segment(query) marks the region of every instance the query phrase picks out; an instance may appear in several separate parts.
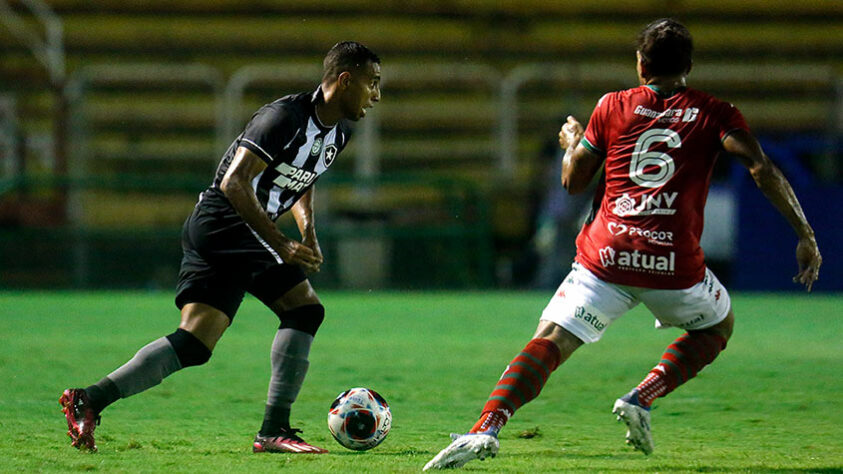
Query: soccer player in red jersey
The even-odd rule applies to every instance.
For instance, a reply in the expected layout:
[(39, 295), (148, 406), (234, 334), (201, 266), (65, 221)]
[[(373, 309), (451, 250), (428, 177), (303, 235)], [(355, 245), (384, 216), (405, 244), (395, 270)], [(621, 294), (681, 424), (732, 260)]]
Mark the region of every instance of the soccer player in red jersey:
[(790, 224), (799, 238), (795, 253), (799, 269), (794, 279), (809, 290), (818, 276), (821, 258), (812, 230), (788, 181), (762, 150), (736, 107), (685, 85), (692, 65), (692, 38), (686, 27), (671, 19), (660, 19), (648, 25), (639, 35), (637, 45), (638, 88), (605, 94), (599, 101), (584, 132), (579, 122), (570, 116), (559, 134), (559, 143), (566, 152), (561, 169), (561, 184), (571, 193), (582, 192), (602, 167), (604, 173), (597, 189), (592, 212), (577, 238), (577, 254), (573, 267), (544, 310), (534, 337), (507, 367), (484, 406), (480, 418), (467, 434), (458, 437), (427, 464), (424, 469), (459, 467), (469, 461), (496, 455), (499, 446), (497, 434), (516, 410), (537, 396), (550, 374), (582, 344), (597, 341), (612, 322), (641, 302), (655, 315), (657, 327), (677, 327), (687, 331), (668, 346), (659, 362), (632, 391), (615, 401), (613, 411), (627, 426), (627, 443), (648, 455), (653, 449), (649, 409), (655, 398), (663, 397), (694, 376), (722, 352), (732, 332), (734, 318), (728, 292), (706, 266), (699, 243), (703, 225), (703, 212), (715, 159), (722, 150), (736, 157), (749, 171), (759, 188)]

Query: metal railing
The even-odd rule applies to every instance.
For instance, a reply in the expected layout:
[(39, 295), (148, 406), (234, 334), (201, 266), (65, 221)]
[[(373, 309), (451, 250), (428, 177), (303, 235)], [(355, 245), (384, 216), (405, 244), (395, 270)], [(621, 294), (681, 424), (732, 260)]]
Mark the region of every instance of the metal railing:
[[(520, 113), (524, 108), (520, 103), (520, 91), (530, 83), (551, 81), (586, 84), (598, 80), (604, 83), (616, 83), (619, 88), (636, 86), (634, 69), (629, 65), (607, 64), (524, 64), (513, 69), (502, 80), (500, 90), (501, 105), (500, 160), (504, 169), (515, 169), (519, 160), (519, 129)], [(827, 89), (827, 111), (817, 119), (816, 129), (826, 130), (831, 138), (843, 132), (843, 79), (832, 67), (825, 65), (781, 66), (759, 65), (710, 64), (699, 67), (692, 72), (689, 81), (692, 85), (697, 83), (712, 86), (727, 87), (732, 84), (749, 82), (758, 86), (760, 90), (774, 85), (789, 84), (793, 90), (801, 90), (803, 86), (820, 84)], [(574, 88), (568, 92), (568, 98), (581, 96), (581, 89)], [(591, 111), (579, 110), (583, 115), (578, 118), (585, 124)], [(558, 102), (560, 111), (565, 105), (559, 97), (548, 97), (549, 101)]]
[(63, 28), (61, 20), (52, 10), (48, 4), (41, 0), (19, 0), (32, 14), (44, 29), (43, 38), (41, 33), (30, 27), (28, 22), (20, 15), (14, 11), (6, 0), (0, 0), (0, 20), (9, 30), (16, 37), (30, 49), (36, 59), (46, 68), (53, 84), (62, 84), (65, 78), (66, 71), (63, 41)]
[[(392, 120), (388, 92), (390, 83), (400, 83), (407, 89), (417, 88), (423, 98), (426, 83), (462, 82), (487, 90), (494, 111), (493, 126), (486, 137), (496, 155), (494, 168), (500, 176), (509, 176), (523, 162), (521, 140), (528, 134), (518, 128), (526, 117), (546, 117), (548, 107), (575, 109), (581, 121), (586, 122), (588, 112), (583, 101), (587, 94), (594, 94), (592, 83), (607, 84), (606, 91), (635, 86), (635, 72), (628, 64), (602, 64), (547, 63), (521, 65), (504, 74), (486, 65), (448, 64), (417, 65), (395, 64), (384, 69), (385, 107), (375, 107), (361, 123), (355, 142), (356, 158), (353, 167), (354, 174), (366, 178), (381, 173), (383, 145), (391, 139), (382, 135), (381, 129)], [(67, 91), (75, 111), (84, 104), (84, 95), (88, 89), (104, 83), (141, 84), (151, 82), (194, 83), (205, 86), (216, 102), (216, 135), (214, 139), (217, 155), (208, 158), (215, 161), (242, 128), (252, 109), (247, 110), (245, 97), (261, 88), (279, 91), (277, 95), (314, 86), (321, 75), (321, 68), (311, 64), (250, 65), (237, 70), (226, 82), (217, 69), (201, 64), (128, 65), (87, 65), (72, 76)], [(723, 88), (736, 83), (753, 83), (762, 91), (767, 87), (781, 89), (783, 83), (797, 91), (807, 85), (824, 87), (829, 93), (823, 100), (828, 109), (816, 118), (816, 128), (835, 136), (843, 132), (843, 79), (831, 66), (819, 65), (790, 66), (710, 64), (695, 69), (690, 83)], [(558, 91), (541, 96), (541, 111), (523, 101), (524, 88), (561, 83), (570, 85), (561, 95)], [(450, 118), (466, 111), (443, 108), (434, 112)], [(86, 124), (78, 122), (71, 125), (74, 131), (84, 130)], [(84, 152), (77, 147), (74, 157)]]
[[(490, 110), (488, 121), (492, 124), (487, 131), (484, 122), (475, 121), (473, 133), (497, 151), (489, 156), (490, 172), (506, 178), (523, 165), (528, 148), (523, 145), (531, 131), (522, 124), (545, 120), (547, 110), (573, 104), (580, 119), (585, 123), (594, 91), (635, 86), (634, 71), (628, 65), (606, 64), (528, 64), (520, 66), (503, 75), (488, 66), (456, 64), (433, 65), (392, 65), (384, 68), (385, 103), (374, 109), (359, 125), (354, 165), (348, 183), (340, 186), (326, 178), (326, 195), (345, 196), (362, 209), (367, 201), (345, 191), (358, 186), (372, 189), (371, 202), (378, 202), (377, 180), (395, 178), (381, 170), (382, 147), (394, 138), (381, 132), (396, 117), (406, 117), (422, 110), (428, 123), (443, 119), (458, 124), (463, 115), (477, 118), (478, 112), (446, 107), (452, 96), (428, 91), (439, 83), (458, 82), (448, 92), (483, 90), (471, 98)], [(197, 94), (198, 99), (214, 106), (213, 128), (206, 137), (217, 153), (207, 157), (208, 163), (216, 162), (229, 142), (238, 134), (254, 100), (265, 102), (273, 98), (254, 97), (261, 86), (279, 92), (306, 90), (317, 83), (322, 71), (316, 66), (287, 65), (277, 66), (247, 66), (237, 71), (226, 81), (218, 69), (200, 64), (127, 64), (84, 66), (71, 76), (64, 92), (70, 103), (75, 148), (71, 178), (45, 185), (68, 190), (68, 205), (75, 217), (83, 212), (78, 195), (82, 190), (104, 186), (93, 171), (86, 169), (85, 161), (97, 145), (90, 135), (94, 131), (85, 108), (101, 88), (126, 94), (136, 100), (144, 100), (132, 90), (154, 87), (166, 88), (172, 86)], [(833, 68), (823, 66), (801, 67), (797, 72), (788, 67), (736, 65), (710, 65), (694, 71), (692, 83), (728, 90), (730, 84), (749, 84), (746, 90), (774, 91), (811, 89), (812, 113), (816, 110), (814, 129), (826, 131), (836, 145), (843, 127), (843, 80)], [(69, 227), (74, 237), (66, 242), (67, 284), (78, 287), (92, 286), (99, 254), (89, 237), (97, 228), (85, 229), (78, 225)], [(433, 107), (401, 107), (401, 99), (389, 102), (400, 89), (401, 94), (439, 95)], [(417, 230), (395, 227), (386, 230), (372, 226), (377, 237), (383, 233), (391, 238), (411, 238)], [(474, 187), (465, 202), (485, 202), (485, 187), (454, 181), (453, 186)], [(477, 248), (490, 244), (491, 231), (478, 225)], [(151, 178), (147, 184), (158, 190), (194, 187), (171, 182), (155, 184)], [(329, 231), (337, 243), (360, 228), (347, 233), (341, 226)], [(429, 226), (428, 244), (435, 241), (434, 234), (443, 229)], [(756, 94), (773, 102), (780, 99), (779, 94)], [(112, 178), (109, 186), (133, 186)], [(410, 192), (411, 184), (398, 183), (395, 187)], [(491, 275), (487, 268), (472, 275)], [(394, 200), (388, 203), (400, 208), (402, 201)], [(463, 215), (462, 209), (445, 216)], [(344, 209), (329, 209), (328, 216)], [(472, 222), (490, 223), (484, 217)], [(109, 238), (127, 233), (116, 231)], [(834, 144), (830, 153), (839, 153)], [(480, 253), (491, 256), (492, 249)], [(0, 129), (0, 148), (4, 141)], [(149, 190), (142, 186), (135, 191)], [(464, 225), (458, 232), (467, 232)], [(120, 118), (118, 110), (112, 116)]]
[[(22, 171), (20, 165), (18, 127), (14, 97), (10, 95), (0, 95), (0, 177), (11, 178), (17, 177)], [(3, 193), (0, 188), (0, 195)]]
[[(232, 139), (242, 130), (243, 114), (255, 112), (251, 110), (244, 110), (244, 95), (258, 84), (268, 84), (277, 85), (279, 90), (284, 90), (284, 85), (308, 83), (313, 87), (321, 76), (321, 68), (314, 65), (250, 65), (237, 70), (231, 77), (225, 89), (226, 116), (224, 130), (228, 140)], [(397, 64), (390, 66), (381, 83), (381, 88), (388, 88), (390, 83), (400, 82), (421, 84), (435, 82), (441, 83), (466, 81), (480, 83), (496, 94), (500, 81), (500, 75), (496, 70), (484, 65), (456, 64), (439, 64), (427, 65)], [(381, 108), (377, 107), (370, 111), (360, 125), (359, 135), (355, 139), (358, 151), (354, 166), (354, 174), (361, 177), (371, 177), (380, 173), (381, 165), (381, 124), (385, 114)], [(490, 143), (496, 142), (496, 129), (491, 129), (489, 136)], [(461, 113), (453, 110), (441, 110), (442, 114), (452, 115)]]
[[(81, 68), (70, 77), (65, 92), (70, 104), (72, 121), (71, 125), (73, 149), (70, 172), (72, 176), (86, 176), (88, 172), (86, 162), (91, 153), (91, 137), (90, 120), (85, 112), (89, 94), (101, 87), (124, 89), (130, 93), (134, 89), (153, 86), (190, 88), (194, 87), (204, 89), (208, 99), (213, 103), (214, 115), (214, 132), (211, 138), (217, 151), (224, 150), (227, 145), (224, 132), (226, 115), (223, 101), (225, 80), (218, 69), (203, 64), (123, 64), (119, 65), (90, 65)], [(166, 115), (166, 111), (162, 111), (162, 120)]]
[[(192, 86), (205, 87), (215, 104), (215, 125), (217, 140), (223, 140), (226, 117), (223, 101), (225, 82), (223, 76), (219, 70), (211, 66), (196, 63), (184, 64), (164, 63), (152, 63), (148, 64), (97, 64), (85, 66), (73, 73), (64, 91), (76, 113), (80, 107), (84, 107), (87, 94), (98, 86), (123, 87), (129, 90), (140, 86), (147, 87), (154, 84), (165, 86)], [(218, 141), (218, 147), (221, 146), (222, 141)]]

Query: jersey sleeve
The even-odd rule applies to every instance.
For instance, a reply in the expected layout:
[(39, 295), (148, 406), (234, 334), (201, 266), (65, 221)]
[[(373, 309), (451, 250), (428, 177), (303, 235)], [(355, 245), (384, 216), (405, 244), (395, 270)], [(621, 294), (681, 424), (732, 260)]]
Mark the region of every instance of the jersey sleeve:
[(605, 156), (607, 148), (608, 120), (608, 114), (611, 92), (603, 96), (598, 102), (590, 118), (583, 138), (581, 144), (590, 151), (600, 156)]
[(254, 153), (270, 165), (274, 159), (293, 138), (297, 130), (293, 113), (283, 105), (272, 104), (262, 108), (254, 115), (243, 133), (240, 144)]
[(741, 112), (735, 106), (730, 103), (722, 102), (719, 105), (716, 123), (718, 135), (721, 140), (725, 139), (728, 134), (736, 130), (740, 130), (749, 131), (749, 128)]

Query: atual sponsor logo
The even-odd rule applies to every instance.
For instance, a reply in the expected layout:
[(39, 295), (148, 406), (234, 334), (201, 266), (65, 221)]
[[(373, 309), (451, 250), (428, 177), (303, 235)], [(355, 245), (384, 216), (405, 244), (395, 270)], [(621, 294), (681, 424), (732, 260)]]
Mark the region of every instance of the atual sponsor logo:
[(684, 329), (688, 329), (701, 322), (705, 319), (705, 315), (704, 314), (700, 314), (691, 320), (680, 324), (678, 326)]
[(645, 238), (650, 242), (658, 245), (673, 246), (673, 232), (669, 231), (651, 230), (615, 222), (608, 222), (607, 229), (611, 235), (618, 236), (626, 234), (632, 237), (641, 237)]
[(574, 315), (576, 319), (579, 319), (589, 324), (593, 327), (598, 331), (602, 331), (606, 327), (606, 323), (602, 322), (597, 315), (589, 312), (582, 306), (578, 306), (575, 310)]
[(599, 255), (602, 265), (607, 268), (615, 264), (615, 255), (616, 253), (613, 247), (605, 247), (599, 250)]
[(677, 211), (671, 207), (678, 196), (678, 192), (665, 193), (641, 194), (640, 201), (626, 193), (616, 199), (614, 203), (613, 213), (621, 217), (630, 216), (663, 215), (673, 215)]
[(623, 269), (656, 273), (673, 273), (675, 270), (675, 252), (670, 251), (668, 255), (655, 255), (637, 250), (629, 251), (616, 251), (614, 248), (606, 246), (598, 251), (602, 266), (608, 268), (614, 266)]

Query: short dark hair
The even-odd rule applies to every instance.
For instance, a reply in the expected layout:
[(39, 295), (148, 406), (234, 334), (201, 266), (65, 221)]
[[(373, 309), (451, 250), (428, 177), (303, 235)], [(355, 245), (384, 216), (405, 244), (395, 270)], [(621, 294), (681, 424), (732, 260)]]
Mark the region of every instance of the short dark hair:
[(365, 46), (359, 43), (352, 41), (344, 41), (336, 44), (331, 48), (325, 57), (323, 63), (323, 81), (335, 78), (341, 73), (345, 71), (358, 71), (365, 67), (369, 62), (374, 63), (380, 63), (380, 59), (375, 53)]
[(691, 35), (688, 29), (676, 20), (669, 18), (663, 18), (652, 22), (641, 31), (637, 40), (637, 49), (641, 56), (642, 64), (650, 76), (682, 74), (690, 70), (692, 63), (693, 44)]

